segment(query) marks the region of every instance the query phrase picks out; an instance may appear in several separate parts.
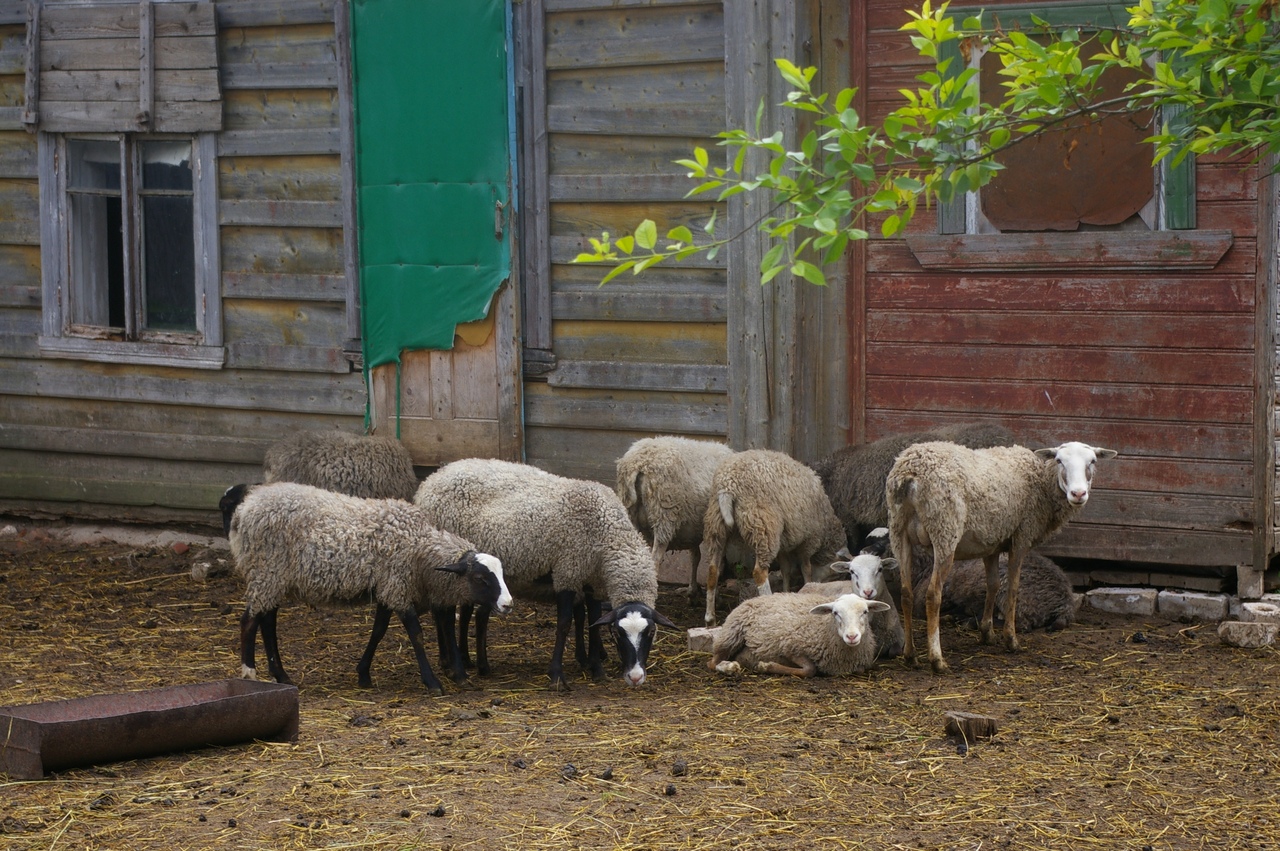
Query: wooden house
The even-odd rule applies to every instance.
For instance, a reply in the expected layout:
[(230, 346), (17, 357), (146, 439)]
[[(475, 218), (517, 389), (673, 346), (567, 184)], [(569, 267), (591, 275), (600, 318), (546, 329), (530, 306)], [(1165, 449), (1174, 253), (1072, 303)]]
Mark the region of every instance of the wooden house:
[[(400, 0), (0, 0), (0, 510), (66, 516), (210, 522), (226, 485), (256, 479), (265, 446), (300, 427), (397, 433), (424, 469), (467, 454), (522, 459), (562, 474), (611, 480), (614, 460), (639, 436), (674, 433), (784, 450), (809, 461), (849, 442), (966, 418), (999, 420), (1031, 445), (1077, 438), (1118, 449), (1084, 515), (1053, 543), (1052, 554), (1224, 577), (1239, 568), (1243, 588), (1255, 589), (1275, 552), (1275, 184), (1250, 165), (1203, 159), (1176, 176), (1152, 171), (1153, 198), (1135, 220), (1069, 231), (991, 224), (984, 199), (917, 218), (906, 238), (856, 245), (824, 289), (785, 276), (757, 285), (765, 245), (753, 227), (769, 200), (740, 195), (723, 204), (685, 197), (689, 183), (673, 162), (727, 126), (751, 126), (762, 102), (765, 124), (798, 133), (773, 56), (819, 67), (823, 87), (859, 86), (858, 110), (876, 120), (925, 67), (901, 31), (906, 0), (481, 0), (463, 5)], [(699, 229), (712, 212), (737, 241), (715, 259), (696, 258), (598, 286), (601, 270), (570, 262), (602, 228), (620, 234), (643, 218)], [(1052, 3), (995, 6), (1012, 19), (1031, 10), (1092, 16), (1121, 4)], [(186, 275), (152, 287), (150, 272), (173, 267)]]

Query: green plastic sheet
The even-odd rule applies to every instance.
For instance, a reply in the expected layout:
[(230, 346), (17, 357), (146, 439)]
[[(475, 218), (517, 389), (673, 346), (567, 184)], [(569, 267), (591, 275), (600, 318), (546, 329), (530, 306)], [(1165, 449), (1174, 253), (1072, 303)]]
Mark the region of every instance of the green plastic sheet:
[(356, 176), (364, 356), (366, 368), (399, 361), (403, 350), (452, 348), (456, 324), (485, 318), (493, 295), (510, 274), (509, 211), (509, 76), (506, 0), (356, 0), (351, 4), (352, 60), (354, 78)]

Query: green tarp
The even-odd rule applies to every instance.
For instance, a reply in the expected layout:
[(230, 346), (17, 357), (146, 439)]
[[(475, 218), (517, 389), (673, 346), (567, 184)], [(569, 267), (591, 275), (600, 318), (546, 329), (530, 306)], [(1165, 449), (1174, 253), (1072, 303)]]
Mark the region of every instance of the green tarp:
[(399, 361), (401, 350), (452, 348), (456, 324), (485, 318), (492, 295), (510, 274), (510, 250), (505, 228), (509, 218), (509, 98), (506, 0), (356, 0), (352, 4), (352, 54), (354, 74), (356, 174), (364, 355), (366, 368)]

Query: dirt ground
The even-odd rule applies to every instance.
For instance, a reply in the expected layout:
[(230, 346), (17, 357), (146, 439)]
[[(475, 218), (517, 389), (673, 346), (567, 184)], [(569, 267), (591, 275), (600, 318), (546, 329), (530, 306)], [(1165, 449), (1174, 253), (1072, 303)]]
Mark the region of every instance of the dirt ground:
[[(39, 781), (0, 780), (0, 847), (7, 849), (411, 849), (994, 848), (1259, 849), (1280, 847), (1280, 718), (1277, 652), (1225, 648), (1210, 626), (1086, 612), (1065, 633), (1026, 635), (1019, 655), (981, 646), (974, 630), (948, 623), (942, 637), (954, 674), (941, 678), (894, 660), (859, 678), (804, 680), (753, 676), (731, 681), (705, 670), (705, 656), (688, 652), (683, 631), (661, 633), (644, 687), (625, 687), (614, 663), (607, 684), (579, 679), (567, 696), (546, 690), (546, 669), (554, 634), (554, 610), (524, 603), (492, 627), (494, 675), (434, 699), (424, 692), (402, 630), (394, 624), (374, 664), (374, 689), (358, 689), (354, 670), (371, 622), (368, 608), (282, 609), (279, 628), (285, 664), (300, 687), (301, 731), (296, 745), (256, 742), (66, 771)], [(226, 553), (108, 545), (59, 545), (25, 536), (0, 542), (0, 706), (223, 679), (236, 674), (241, 584), (229, 574), (193, 581), (190, 566)], [(989, 714), (1000, 721), (996, 737), (963, 748), (943, 733), (944, 713), (951, 709)], [(669, 588), (659, 607), (682, 627), (700, 625), (700, 609)]]

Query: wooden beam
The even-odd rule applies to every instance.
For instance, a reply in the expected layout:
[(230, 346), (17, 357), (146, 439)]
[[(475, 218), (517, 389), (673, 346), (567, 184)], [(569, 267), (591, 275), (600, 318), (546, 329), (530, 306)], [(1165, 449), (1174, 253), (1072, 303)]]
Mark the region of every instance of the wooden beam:
[(1255, 504), (1251, 564), (1239, 566), (1237, 580), (1237, 592), (1241, 597), (1253, 599), (1260, 597), (1264, 589), (1263, 578), (1275, 549), (1276, 449), (1277, 434), (1273, 424), (1277, 397), (1276, 377), (1277, 355), (1276, 313), (1278, 308), (1276, 289), (1280, 284), (1280, 259), (1277, 255), (1280, 240), (1277, 208), (1280, 204), (1280, 183), (1273, 174), (1278, 159), (1273, 155), (1262, 162), (1262, 169), (1266, 176), (1259, 184), (1257, 207), (1257, 290), (1255, 311), (1254, 382), (1254, 444), (1255, 450), (1253, 484)]

